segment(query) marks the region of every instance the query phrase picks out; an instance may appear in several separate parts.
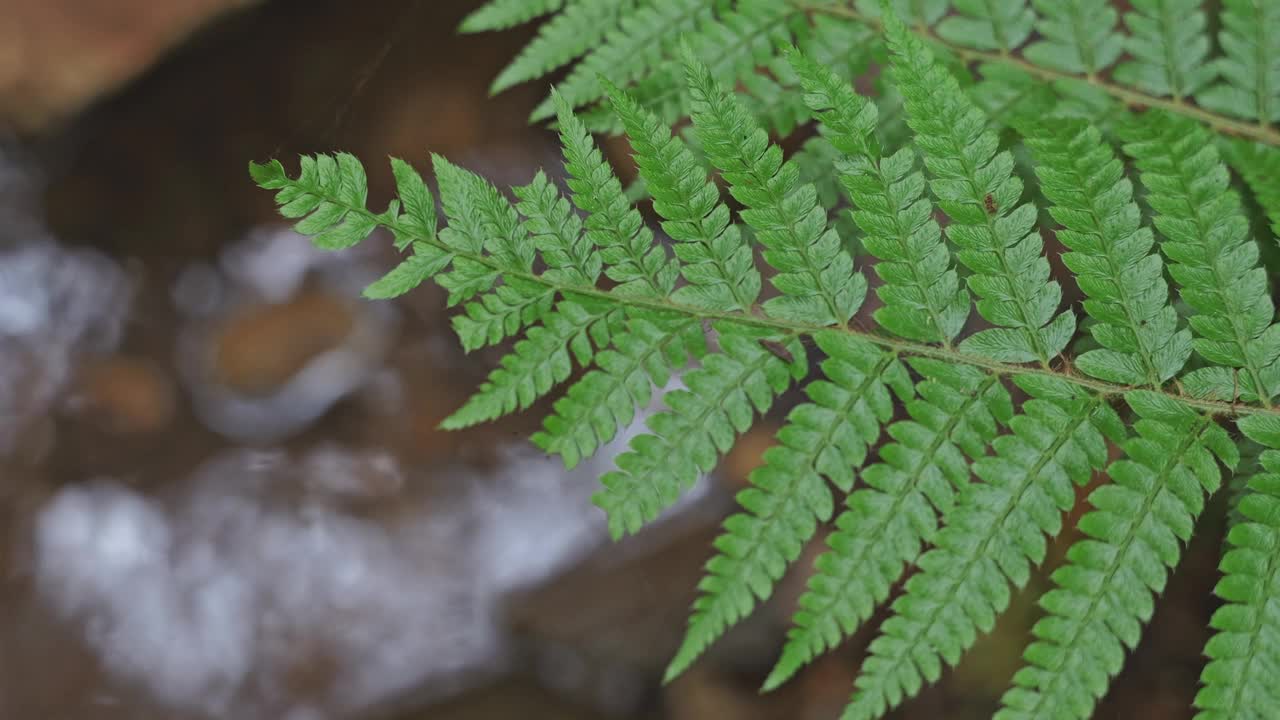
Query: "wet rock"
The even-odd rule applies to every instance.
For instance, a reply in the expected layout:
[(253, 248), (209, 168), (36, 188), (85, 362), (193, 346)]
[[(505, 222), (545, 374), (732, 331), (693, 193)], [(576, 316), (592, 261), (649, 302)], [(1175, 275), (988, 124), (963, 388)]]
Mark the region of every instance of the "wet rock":
[(147, 359), (117, 355), (105, 358), (92, 360), (79, 370), (77, 380), (67, 403), (72, 412), (90, 419), (97, 427), (110, 434), (119, 435), (148, 435), (160, 432), (167, 428), (172, 420), (175, 410), (174, 390), (172, 381), (162, 369)]
[(312, 247), (308, 239), (288, 231), (257, 231), (222, 255), (219, 268), (195, 264), (179, 278), (172, 295), (188, 319), (178, 338), (177, 366), (199, 419), (212, 430), (235, 441), (270, 444), (295, 435), (326, 414), (340, 400), (367, 387), (381, 373), (396, 336), (398, 317), (393, 305), (362, 300), (358, 292), (378, 274), (360, 253), (324, 253)]

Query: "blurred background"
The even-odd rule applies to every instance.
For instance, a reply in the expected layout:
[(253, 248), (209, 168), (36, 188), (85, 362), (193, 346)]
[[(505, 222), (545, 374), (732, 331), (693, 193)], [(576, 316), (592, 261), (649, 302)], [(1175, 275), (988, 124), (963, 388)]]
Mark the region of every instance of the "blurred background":
[[(768, 697), (756, 693), (779, 648), (817, 543), (782, 584), (774, 600), (717, 645), (691, 672), (664, 688), (660, 672), (676, 646), (716, 529), (781, 419), (767, 418), (660, 525), (612, 546), (589, 496), (619, 445), (569, 473), (526, 442), (546, 408), (458, 434), (435, 429), (497, 363), (503, 348), (463, 355), (449, 329), (442, 292), (426, 286), (394, 302), (363, 302), (358, 291), (396, 261), (387, 237), (351, 252), (321, 254), (288, 230), (246, 174), (247, 161), (345, 149), (367, 162), (374, 206), (390, 198), (389, 154), (425, 167), (432, 151), (506, 186), (528, 182), (538, 167), (558, 170), (555, 137), (525, 120), (547, 87), (524, 85), (491, 100), (487, 84), (530, 36), (531, 29), (460, 38), (454, 31), (475, 0), (266, 0), (0, 0), (0, 717), (5, 720), (199, 718), (314, 720), (333, 718), (825, 719), (839, 716), (869, 635), (863, 633)], [(1143, 643), (1098, 713), (1099, 718), (1188, 718), (1202, 659), (1223, 514), (1219, 507), (1188, 552)], [(901, 718), (987, 718), (1016, 669), (1045, 579), (1041, 576), (959, 668), (894, 716)], [(625, 179), (631, 176), (624, 144), (607, 144)], [(1054, 563), (1072, 537), (1055, 544)]]

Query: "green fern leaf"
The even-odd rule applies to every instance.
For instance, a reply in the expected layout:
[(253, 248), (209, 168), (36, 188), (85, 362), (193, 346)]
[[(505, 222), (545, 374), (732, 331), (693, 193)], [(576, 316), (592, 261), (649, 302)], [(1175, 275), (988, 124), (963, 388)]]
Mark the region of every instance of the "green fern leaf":
[(877, 323), (900, 337), (949, 345), (964, 326), (969, 314), (970, 296), (960, 284), (928, 199), (924, 197), (925, 183), (922, 174), (915, 170), (916, 157), (913, 149), (905, 148), (887, 158), (882, 157), (876, 134), (878, 115), (875, 105), (860, 96), (837, 75), (797, 52), (790, 57), (806, 93), (805, 101), (819, 117), (827, 138), (845, 158), (840, 170), (841, 182), (857, 207), (852, 217), (865, 234), (862, 242), (869, 251), (881, 260), (874, 268), (885, 284), (876, 290), (884, 306), (874, 313)]
[(538, 17), (558, 11), (565, 4), (565, 0), (491, 0), (483, 6), (469, 14), (459, 26), (459, 33), (472, 33), (507, 29), (530, 21)]
[(586, 237), (597, 247), (606, 266), (605, 275), (618, 284), (612, 292), (628, 297), (665, 298), (671, 294), (679, 274), (678, 266), (671, 262), (662, 246), (654, 243), (653, 235), (624, 193), (621, 184), (591, 138), (584, 125), (574, 114), (568, 102), (553, 89), (551, 98), (556, 103), (566, 169), (570, 176), (567, 183), (571, 190), (574, 205), (587, 214)]
[(293, 228), (300, 234), (310, 236), (316, 246), (323, 249), (336, 250), (350, 247), (367, 238), (379, 224), (395, 217), (398, 210), (398, 203), (380, 216), (366, 211), (367, 187), (366, 174), (359, 160), (347, 153), (332, 155), (303, 156), (300, 161), (300, 173), (296, 179), (290, 179), (279, 162), (274, 160), (264, 164), (250, 164), (250, 172), (257, 183), (265, 189), (277, 190), (276, 200), (282, 216), (296, 221)]
[(827, 228), (827, 213), (817, 202), (817, 193), (812, 185), (799, 185), (799, 169), (792, 163), (784, 163), (780, 147), (770, 143), (767, 136), (739, 99), (715, 82), (707, 68), (686, 52), (685, 61), (693, 107), (692, 117), (708, 157), (729, 184), (732, 196), (746, 207), (740, 216), (756, 233), (766, 261), (779, 271), (770, 281), (783, 295), (762, 304), (767, 315), (819, 325), (847, 324), (864, 301), (867, 285), (864, 277), (853, 270), (853, 263), (836, 232)]
[(579, 297), (562, 300), (553, 311), (545, 315), (541, 324), (530, 329), (524, 338), (516, 343), (512, 352), (502, 358), (500, 365), (465, 404), (441, 423), (443, 429), (454, 430), (493, 420), (520, 409), (524, 409), (569, 377), (575, 357), (583, 367), (590, 363), (597, 347), (606, 347), (609, 336), (609, 316), (617, 311), (615, 305), (595, 298)]
[(1206, 31), (1206, 16), (1201, 7), (1201, 0), (1130, 0), (1134, 11), (1124, 14), (1125, 23), (1131, 32), (1125, 48), (1134, 59), (1120, 64), (1115, 70), (1115, 79), (1157, 96), (1171, 96), (1177, 99), (1192, 96), (1215, 80), (1216, 72), (1208, 57), (1210, 44)]
[(843, 718), (878, 718), (919, 690), (923, 682), (937, 682), (944, 662), (954, 666), (980, 633), (989, 632), (1010, 601), (1009, 583), (1020, 589), (1031, 579), (1031, 565), (1043, 562), (1047, 547), (1045, 536), (1055, 536), (1061, 530), (1061, 515), (1075, 503), (1075, 486), (1082, 486), (1107, 463), (1107, 437), (1117, 440), (1123, 436), (1123, 423), (1104, 401), (1058, 379), (1022, 375), (1017, 384), (1031, 397), (1009, 424), (1012, 433), (994, 440), (995, 456), (978, 457), (972, 468), (981, 481), (963, 489), (928, 551), (916, 562), (921, 571), (907, 581), (905, 594), (893, 603), (894, 616), (885, 622), (856, 683), (857, 691)]
[(407, 293), (433, 277), (447, 266), (453, 259), (453, 255), (425, 242), (413, 243), (413, 254), (398, 265), (380, 279), (372, 283), (363, 290), (364, 297), (371, 299), (390, 299)]
[(1065, 72), (1093, 75), (1113, 65), (1125, 51), (1124, 39), (1115, 29), (1119, 16), (1111, 0), (1032, 0), (1041, 17), (1036, 27), (1043, 39), (1033, 43), (1024, 50), (1024, 56), (1033, 63)]
[(1218, 39), (1225, 55), (1217, 60), (1216, 67), (1222, 81), (1196, 95), (1197, 102), (1207, 108), (1232, 116), (1255, 120), (1263, 124), (1280, 121), (1280, 5), (1270, 0), (1223, 0), (1220, 16), (1222, 28)]
[(534, 246), (547, 266), (541, 277), (556, 284), (577, 287), (594, 287), (601, 273), (604, 264), (599, 251), (584, 232), (581, 218), (540, 170), (530, 184), (512, 189), (519, 200), (517, 210), (526, 218), (525, 227), (532, 236)]
[(637, 0), (580, 0), (570, 4), (561, 12), (540, 27), (537, 35), (495, 79), (490, 88), (490, 94), (496, 94), (523, 82), (541, 77), (585, 54), (618, 25), (620, 19), (628, 15), (635, 7)]
[(1185, 389), (1193, 395), (1233, 401), (1238, 397), (1266, 402), (1280, 390), (1280, 326), (1272, 324), (1275, 311), (1268, 291), (1266, 272), (1259, 264), (1259, 249), (1251, 237), (1239, 198), (1229, 187), (1229, 176), (1207, 131), (1190, 121), (1153, 112), (1124, 130), (1125, 150), (1137, 163), (1143, 184), (1151, 191), (1146, 201), (1156, 210), (1155, 225), (1165, 239), (1161, 248), (1173, 263), (1169, 268), (1184, 301), (1198, 313), (1190, 318), (1196, 352), (1214, 366), (1193, 370), (1182, 379)]
[(944, 19), (936, 28), (938, 35), (951, 42), (976, 49), (1010, 51), (1018, 48), (1029, 38), (1035, 26), (1036, 15), (1027, 5), (1026, 0), (953, 0), (952, 4), (959, 14)]
[(1171, 304), (1160, 256), (1152, 252), (1155, 240), (1151, 230), (1140, 226), (1140, 214), (1122, 164), (1096, 129), (1077, 121), (1023, 128), (1028, 144), (1039, 163), (1036, 171), (1041, 181), (1040, 189), (1054, 204), (1050, 214), (1067, 229), (1057, 232), (1057, 238), (1072, 251), (1062, 255), (1063, 263), (1076, 274), (1078, 284), (1089, 297), (1083, 307), (1098, 322), (1089, 329), (1102, 349), (1087, 351), (1074, 359), (1077, 367), (1089, 375), (1115, 383), (1158, 387), (1180, 371), (1191, 354), (1191, 334), (1187, 329), (1178, 330), (1178, 316)]
[(637, 408), (650, 404), (653, 386), (664, 388), (670, 380), (674, 369), (684, 367), (690, 358), (701, 359), (706, 352), (703, 328), (697, 318), (686, 315), (669, 316), (648, 312), (644, 316), (631, 319), (626, 333), (616, 336), (612, 347), (597, 354), (594, 360), (599, 369), (592, 369), (555, 404), (554, 413), (544, 420), (544, 430), (534, 434), (532, 441), (547, 452), (559, 454), (570, 469), (614, 438), (619, 430), (633, 423)]
[(1153, 613), (1153, 593), (1160, 593), (1204, 505), (1204, 495), (1217, 489), (1222, 479), (1214, 455), (1231, 468), (1237, 461), (1234, 442), (1211, 419), (1152, 391), (1132, 391), (1125, 398), (1139, 418), (1134, 426), (1138, 435), (1122, 443), (1127, 458), (1113, 462), (1107, 471), (1114, 483), (1095, 490), (1088, 499), (1094, 508), (1078, 524), (1088, 538), (1073, 545), (1067, 553), (1068, 564), (1052, 574), (1057, 587), (1039, 600), (1049, 614), (1032, 628), (1036, 639), (1023, 655), (1030, 664), (1015, 675), (1015, 687), (1005, 694), (997, 720), (1026, 720), (1045, 717), (1087, 719), (1123, 663), (1125, 650), (1138, 644), (1142, 626)]
[[(952, 0), (889, 0), (888, 5), (896, 16), (911, 24), (922, 27), (933, 26), (946, 15), (952, 4)], [(860, 13), (869, 18), (880, 18), (882, 14), (882, 6), (885, 0), (856, 0), (855, 5)]]
[[(792, 5), (771, 0), (742, 0), (716, 14), (704, 16), (696, 29), (684, 35), (682, 41), (707, 68), (715, 79), (728, 87), (742, 82), (757, 90), (769, 91), (769, 79), (757, 70), (776, 57), (777, 47), (796, 41), (792, 31), (803, 11)], [(642, 96), (644, 105), (653, 109), (665, 122), (670, 123), (689, 113), (687, 89), (680, 62), (670, 62), (646, 81)], [(775, 102), (781, 101), (782, 97), (775, 97)]]
[(761, 287), (761, 276), (755, 268), (752, 251), (743, 240), (739, 228), (730, 222), (730, 211), (720, 200), (719, 189), (708, 180), (705, 171), (682, 141), (651, 113), (643, 109), (625, 92), (611, 86), (609, 90), (610, 99), (627, 132), (641, 176), (653, 198), (655, 211), (663, 218), (662, 228), (677, 244), (674, 251), (681, 262), (681, 274), (690, 283), (675, 291), (671, 298), (677, 302), (714, 311), (749, 311), (754, 305)]
[(808, 372), (802, 344), (792, 338), (785, 347), (795, 362), (786, 362), (759, 344), (762, 339), (778, 340), (775, 333), (731, 322), (714, 323), (721, 351), (705, 356), (702, 366), (687, 373), (683, 379), (688, 389), (669, 392), (663, 398), (669, 409), (653, 416), (646, 422), (652, 434), (642, 434), (631, 441), (629, 450), (617, 458), (617, 469), (600, 478), (604, 489), (595, 495), (594, 502), (608, 513), (610, 530), (614, 537), (635, 532), (678, 499), (680, 493), (692, 486), (699, 474), (712, 471), (720, 454), (728, 451), (737, 436), (751, 427), (755, 412), (764, 413), (771, 407), (775, 397)]
[(880, 448), (880, 461), (863, 470), (862, 478), (870, 487), (857, 490), (847, 499), (847, 507), (836, 519), (836, 531), (827, 540), (829, 548), (815, 562), (816, 572), (809, 581), (780, 659), (763, 686), (774, 689), (801, 667), (857, 630), (887, 596), (891, 587), (921, 552), (921, 543), (934, 541), (937, 526), (936, 511), (949, 512), (954, 505), (956, 493), (969, 484), (969, 459), (981, 458), (997, 432), (997, 421), (1007, 422), (1013, 413), (1010, 397), (999, 380), (976, 369), (917, 357), (909, 364), (926, 378), (917, 385), (918, 398), (905, 404), (911, 419), (893, 423), (888, 434), (896, 441)]
[[(1280, 696), (1272, 680), (1280, 668), (1280, 615), (1274, 607), (1280, 599), (1280, 452), (1268, 448), (1258, 459), (1260, 470), (1252, 475), (1238, 502), (1239, 519), (1230, 529), (1221, 567), (1224, 576), (1214, 590), (1227, 604), (1216, 611), (1209, 624), (1217, 631), (1204, 648), (1210, 660), (1201, 677), (1204, 686), (1194, 700), (1200, 711), (1195, 720), (1234, 720), (1238, 718), (1265, 718), (1276, 709)], [(1280, 447), (1280, 425), (1275, 419), (1255, 416), (1240, 420), (1240, 429), (1249, 437), (1271, 448)]]
[(1280, 148), (1265, 146), (1238, 139), (1224, 143), (1225, 156), (1229, 163), (1242, 177), (1271, 224), (1271, 229), (1274, 237), (1280, 238)]
[[(699, 22), (712, 18), (713, 0), (651, 0), (638, 6), (635, 12), (624, 15), (618, 28), (610, 32), (599, 45), (578, 64), (558, 87), (559, 92), (574, 108), (604, 97), (606, 86), (599, 81), (603, 78), (617, 85), (624, 86), (645, 77), (671, 58), (676, 40), (682, 32), (693, 30)], [(554, 103), (549, 99), (538, 106), (531, 115), (533, 122), (546, 119), (556, 114)]]
[(666, 670), (667, 681), (684, 671), (720, 635), (751, 612), (757, 601), (766, 601), (788, 565), (794, 562), (821, 522), (830, 521), (835, 504), (827, 480), (846, 492), (853, 488), (853, 469), (862, 465), (869, 446), (879, 439), (882, 426), (892, 417), (894, 404), (891, 389), (905, 402), (914, 392), (910, 378), (896, 356), (867, 343), (833, 331), (815, 335), (816, 343), (828, 356), (821, 366), (827, 379), (814, 381), (804, 389), (810, 400), (792, 410), (778, 436), (780, 444), (764, 452), (764, 464), (748, 476), (752, 487), (739, 493), (737, 500), (745, 511), (730, 517), (715, 545), (719, 553), (711, 560), (682, 645)]
[(926, 166), (933, 176), (931, 186), (941, 208), (953, 219), (946, 233), (959, 249), (956, 257), (974, 272), (966, 282), (977, 297), (978, 313), (998, 327), (971, 335), (960, 346), (968, 352), (1006, 362), (1038, 361), (1043, 364), (1063, 350), (1075, 332), (1075, 316), (1070, 312), (1056, 313), (1063, 294), (1058, 283), (1049, 279), (1049, 263), (1042, 253), (1043, 243), (1035, 227), (1037, 212), (1034, 204), (1020, 204), (1023, 183), (1013, 175), (1013, 157), (1008, 151), (998, 152), (998, 137), (986, 127), (986, 118), (963, 93), (954, 77), (933, 59), (932, 53), (893, 14), (884, 17), (895, 77), (905, 97), (908, 120), (925, 155)]
[[(795, 36), (795, 44), (804, 54), (851, 84), (866, 71), (878, 39), (869, 27), (826, 16), (815, 16), (808, 25), (802, 25), (796, 30), (794, 22), (789, 25)], [(785, 57), (777, 56), (765, 63), (763, 72), (750, 72), (738, 78), (738, 82), (746, 91), (746, 101), (752, 112), (777, 137), (787, 137), (798, 126), (810, 119), (810, 113), (804, 102), (799, 79)], [(830, 181), (829, 166), (817, 180)], [(703, 60), (714, 70), (715, 57)]]

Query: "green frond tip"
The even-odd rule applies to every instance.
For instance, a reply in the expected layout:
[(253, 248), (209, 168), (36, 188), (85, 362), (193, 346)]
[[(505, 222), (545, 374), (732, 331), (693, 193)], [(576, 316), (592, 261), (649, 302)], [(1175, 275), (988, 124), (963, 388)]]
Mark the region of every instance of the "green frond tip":
[(846, 492), (853, 488), (853, 471), (863, 463), (869, 446), (879, 440), (882, 426), (892, 418), (895, 392), (902, 400), (914, 394), (909, 375), (896, 356), (862, 340), (836, 332), (822, 332), (814, 338), (827, 357), (821, 365), (825, 379), (814, 380), (804, 390), (810, 400), (791, 411), (777, 437), (779, 444), (765, 451), (764, 464), (749, 475), (751, 487), (736, 496), (744, 511), (729, 518), (715, 544), (718, 554), (709, 562), (683, 643), (665, 672), (668, 681), (684, 671), (709, 645), (771, 595), (775, 584), (816, 532), (818, 522), (830, 521), (835, 504), (828, 482)]
[(864, 469), (860, 475), (868, 487), (855, 490), (846, 500), (846, 509), (836, 518), (836, 531), (827, 538), (828, 549), (815, 562), (816, 573), (810, 578), (779, 660), (765, 682), (764, 689), (774, 689), (809, 662), (854, 633), (868, 619), (909, 565), (918, 559), (924, 543), (933, 543), (937, 530), (937, 514), (951, 512), (958, 494), (969, 484), (969, 462), (986, 455), (986, 448), (998, 433), (997, 423), (1007, 423), (1013, 414), (1011, 398), (999, 379), (976, 369), (917, 357), (909, 364), (925, 378), (916, 385), (917, 398), (905, 403), (910, 419), (895, 422), (887, 432), (895, 441), (880, 448), (880, 461)]
[(794, 163), (783, 162), (783, 154), (737, 97), (721, 86), (703, 64), (686, 51), (684, 58), (694, 124), (706, 155), (728, 183), (731, 195), (746, 207), (740, 216), (753, 229), (764, 248), (763, 259), (779, 271), (770, 281), (783, 294), (762, 304), (766, 314), (782, 319), (799, 320), (815, 325), (847, 324), (864, 301), (867, 285), (865, 278), (853, 269), (853, 262), (836, 231), (827, 227), (827, 212), (818, 202), (816, 188), (799, 182), (799, 171)]
[(474, 33), (506, 29), (523, 24), (541, 16), (550, 14), (559, 10), (564, 6), (566, 0), (490, 0), (488, 3), (469, 14), (461, 23), (458, 30), (461, 33)]
[(729, 450), (737, 436), (751, 427), (756, 413), (766, 413), (777, 396), (808, 371), (803, 345), (793, 337), (785, 346), (790, 362), (769, 351), (759, 340), (781, 340), (772, 333), (755, 327), (723, 321), (714, 324), (720, 351), (705, 356), (701, 366), (685, 374), (682, 379), (687, 389), (672, 390), (663, 397), (668, 409), (650, 417), (646, 424), (651, 432), (634, 437), (627, 452), (616, 458), (617, 469), (601, 477), (603, 488), (592, 500), (607, 513), (611, 533), (615, 538), (638, 531), (644, 524), (653, 520), (695, 482), (699, 475), (713, 470), (721, 454)]
[(946, 233), (958, 249), (956, 257), (973, 272), (966, 283), (978, 298), (976, 305), (979, 313), (996, 327), (973, 334), (960, 344), (965, 351), (1007, 362), (1038, 362), (1044, 365), (1066, 347), (1077, 327), (1072, 311), (1057, 312), (1063, 295), (1059, 282), (1050, 279), (1050, 268), (1036, 224), (1036, 205), (1022, 202), (1023, 184), (1013, 173), (1014, 159), (1009, 151), (999, 151), (999, 139), (983, 114), (964, 93), (953, 75), (935, 60), (923, 42), (890, 12), (883, 19), (894, 76), (904, 97), (909, 124), (923, 153), (938, 206), (952, 219)]
[(980, 634), (990, 632), (1010, 601), (1010, 587), (1023, 588), (1031, 578), (1031, 567), (1043, 561), (1047, 550), (1046, 537), (1058, 535), (1062, 513), (1074, 506), (1076, 489), (1107, 464), (1107, 437), (1123, 434), (1123, 423), (1106, 402), (1056, 378), (1022, 376), (1017, 384), (1031, 396), (1008, 425), (1012, 433), (994, 439), (995, 456), (978, 457), (972, 468), (980, 481), (964, 488), (929, 550), (917, 562), (920, 571), (907, 581), (905, 593), (893, 604), (893, 616), (882, 625), (880, 637), (870, 644), (871, 653), (856, 684), (857, 692), (844, 718), (877, 718), (941, 676), (943, 662), (954, 667)]
[(927, 197), (923, 175), (916, 168), (915, 150), (906, 147), (887, 158), (883, 157), (877, 135), (878, 108), (856, 93), (849, 83), (794, 48), (786, 53), (805, 90), (804, 102), (817, 115), (828, 140), (842, 156), (839, 171), (840, 182), (854, 203), (853, 219), (865, 233), (861, 244), (881, 261), (874, 268), (885, 283), (876, 291), (884, 306), (875, 312), (876, 322), (900, 337), (950, 345), (969, 317), (970, 295), (961, 285)]
[(333, 155), (320, 154), (300, 157), (300, 171), (297, 178), (289, 178), (282, 165), (276, 159), (263, 164), (251, 163), (249, 169), (252, 177), (262, 188), (277, 190), (276, 199), (281, 215), (295, 221), (294, 228), (298, 233), (311, 237), (312, 243), (323, 250), (337, 250), (351, 247), (366, 239), (378, 225), (391, 223), (397, 214), (398, 203), (380, 215), (367, 211), (367, 180), (363, 166), (358, 159), (346, 152)]
[[(1232, 720), (1236, 718), (1263, 718), (1274, 712), (1280, 697), (1273, 680), (1280, 663), (1280, 615), (1274, 608), (1280, 601), (1280, 452), (1268, 448), (1259, 456), (1257, 465), (1237, 505), (1241, 519), (1230, 528), (1220, 568), (1224, 575), (1214, 592), (1227, 603), (1215, 612), (1209, 624), (1217, 631), (1205, 646), (1205, 653), (1210, 659), (1201, 676), (1202, 688), (1195, 698), (1196, 720)], [(1280, 447), (1280, 421), (1256, 416), (1241, 420), (1240, 429), (1249, 437), (1271, 448)]]

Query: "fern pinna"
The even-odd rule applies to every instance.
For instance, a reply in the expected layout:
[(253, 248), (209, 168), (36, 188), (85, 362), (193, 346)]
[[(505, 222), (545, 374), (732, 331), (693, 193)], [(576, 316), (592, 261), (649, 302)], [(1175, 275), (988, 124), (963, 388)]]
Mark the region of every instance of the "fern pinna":
[[(1280, 644), (1280, 337), (1259, 238), (1280, 225), (1280, 14), (1269, 1), (1225, 0), (1216, 19), (1191, 0), (1135, 0), (1123, 16), (1102, 0), (911, 0), (830, 4), (713, 0), (493, 0), (466, 20), (464, 31), (495, 29), (550, 16), (495, 86), (497, 90), (580, 60), (534, 116), (554, 119), (563, 149), (566, 193), (542, 172), (508, 197), (478, 175), (433, 156), (437, 199), (412, 165), (392, 159), (398, 197), (382, 212), (367, 209), (365, 169), (349, 154), (305, 156), (295, 177), (276, 161), (250, 166), (253, 177), (321, 248), (343, 249), (386, 227), (405, 259), (365, 294), (393, 298), (430, 279), (445, 288), (465, 350), (515, 339), (499, 368), (443, 426), (457, 429), (523, 409), (567, 384), (533, 442), (572, 466), (614, 438), (659, 393), (664, 405), (604, 477), (597, 498), (615, 537), (635, 532), (670, 506), (794, 385), (800, 395), (722, 531), (667, 679), (678, 675), (765, 599), (825, 523), (832, 525), (766, 689), (773, 689), (859, 629), (899, 586), (853, 689), (845, 720), (883, 717), (954, 665), (1029, 583), (1085, 484), (1096, 483), (1063, 564), (1054, 570), (1024, 660), (996, 718), (1088, 718), (1135, 645), (1208, 500), (1232, 472), (1235, 497), (1202, 687), (1195, 699), (1199, 719), (1275, 717)], [(591, 130), (624, 131), (663, 236), (654, 233), (591, 137)], [(791, 159), (772, 138), (806, 123), (818, 130)], [(879, 99), (859, 95), (853, 81), (873, 57), (881, 64)], [(685, 115), (693, 121), (687, 134), (670, 130)]]

